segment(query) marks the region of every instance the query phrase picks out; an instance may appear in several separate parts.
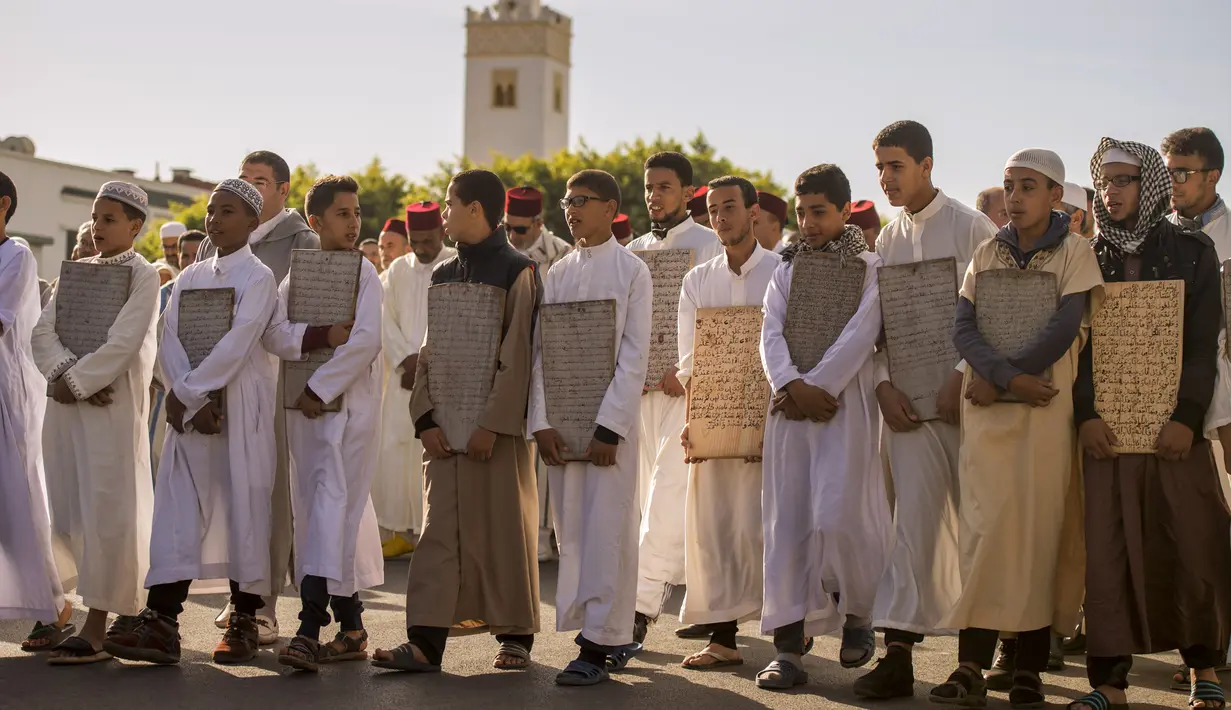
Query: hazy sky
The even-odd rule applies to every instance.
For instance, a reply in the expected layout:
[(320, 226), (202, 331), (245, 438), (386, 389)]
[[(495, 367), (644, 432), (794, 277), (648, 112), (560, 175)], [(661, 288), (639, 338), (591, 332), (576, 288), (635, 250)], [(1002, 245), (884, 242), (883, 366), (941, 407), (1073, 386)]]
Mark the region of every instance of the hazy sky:
[[(1229, 0), (1014, 0), (863, 0), (859, 3), (803, 0), (556, 0), (546, 3), (574, 19), (570, 140), (606, 149), (619, 141), (658, 134), (687, 140), (700, 128), (721, 153), (749, 168), (770, 169), (783, 185), (817, 162), (836, 162), (850, 175), (856, 195), (887, 205), (876, 183), (870, 142), (881, 126), (909, 117), (928, 125), (936, 143), (936, 183), (969, 204), (979, 189), (999, 182), (1004, 160), (1019, 148), (1041, 146), (1061, 153), (1072, 180), (1089, 185), (1088, 160), (1102, 135), (1156, 144), (1174, 128), (1205, 124), (1220, 134), (1231, 150), (1231, 45)], [(257, 148), (275, 150), (293, 164), (314, 161), (324, 171), (356, 170), (377, 154), (393, 169), (416, 178), (462, 150), (464, 7), (462, 0), (129, 1), (115, 4), (70, 0), (6, 0), (0, 13), (0, 135), (29, 135), (45, 157), (104, 168), (130, 167), (149, 177), (155, 168), (190, 167), (209, 180), (232, 176), (243, 153)]]

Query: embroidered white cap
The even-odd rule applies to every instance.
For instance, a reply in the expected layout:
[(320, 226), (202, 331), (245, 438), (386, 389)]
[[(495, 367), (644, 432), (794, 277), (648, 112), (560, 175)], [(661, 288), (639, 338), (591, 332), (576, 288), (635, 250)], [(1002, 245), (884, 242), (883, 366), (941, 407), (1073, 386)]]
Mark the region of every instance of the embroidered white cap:
[(1087, 193), (1081, 186), (1071, 182), (1065, 182), (1062, 202), (1074, 208), (1086, 211), (1088, 206)]
[(1142, 160), (1126, 150), (1122, 148), (1112, 146), (1104, 154), (1102, 160), (1103, 165), (1114, 163), (1119, 163), (1126, 164), (1138, 167), (1142, 167)]
[(1009, 158), (1005, 166), (1006, 170), (1010, 168), (1025, 168), (1037, 171), (1057, 183), (1061, 184), (1065, 183), (1065, 170), (1063, 162), (1057, 153), (1041, 148), (1030, 148), (1019, 151)]
[(188, 231), (185, 225), (179, 222), (168, 222), (160, 227), (160, 238), (177, 238)]

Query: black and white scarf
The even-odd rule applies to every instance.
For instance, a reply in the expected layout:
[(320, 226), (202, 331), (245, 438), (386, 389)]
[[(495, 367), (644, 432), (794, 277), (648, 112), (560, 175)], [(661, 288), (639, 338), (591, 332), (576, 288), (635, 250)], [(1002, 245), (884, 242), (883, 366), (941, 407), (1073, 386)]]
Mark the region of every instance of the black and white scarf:
[(1095, 182), (1100, 178), (1104, 155), (1112, 148), (1119, 148), (1142, 160), (1138, 217), (1136, 225), (1131, 229), (1112, 219), (1103, 200), (1102, 191), (1096, 190), (1094, 202), (1094, 213), (1098, 238), (1107, 241), (1125, 254), (1136, 254), (1146, 238), (1169, 211), (1172, 192), (1171, 180), (1162, 157), (1154, 148), (1143, 144), (1103, 137), (1090, 163), (1091, 175)]
[(782, 262), (789, 262), (799, 253), (810, 251), (817, 251), (837, 254), (841, 256), (857, 256), (868, 250), (867, 245), (862, 229), (856, 225), (847, 224), (841, 234), (818, 249), (812, 248), (801, 234), (800, 240), (792, 244), (781, 253)]

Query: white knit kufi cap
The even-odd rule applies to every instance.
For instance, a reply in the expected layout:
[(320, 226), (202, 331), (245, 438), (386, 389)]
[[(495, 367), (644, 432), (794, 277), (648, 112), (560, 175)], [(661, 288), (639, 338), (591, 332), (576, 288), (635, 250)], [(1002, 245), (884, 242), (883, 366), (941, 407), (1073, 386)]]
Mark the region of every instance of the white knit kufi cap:
[(226, 191), (236, 195), (250, 206), (259, 216), (262, 206), (262, 197), (255, 187), (248, 183), (240, 179), (234, 178), (229, 178), (222, 181), (216, 186), (215, 191)]
[(1006, 170), (1010, 168), (1024, 168), (1037, 171), (1057, 183), (1061, 184), (1065, 183), (1065, 170), (1063, 162), (1057, 153), (1049, 150), (1038, 148), (1031, 148), (1019, 151), (1009, 158), (1005, 166)]
[(96, 198), (106, 198), (126, 204), (139, 210), (147, 219), (149, 214), (148, 196), (144, 190), (134, 184), (118, 181), (111, 181), (102, 185)]
[(1086, 191), (1080, 186), (1071, 182), (1064, 182), (1064, 193), (1062, 201), (1070, 206), (1084, 211), (1087, 210), (1088, 201)]
[(160, 231), (160, 238), (177, 238), (188, 231), (185, 225), (179, 222), (169, 222), (161, 226)]
[(1139, 167), (1143, 166), (1140, 158), (1119, 147), (1110, 147), (1104, 154), (1102, 160), (1103, 165), (1114, 163), (1120, 163)]

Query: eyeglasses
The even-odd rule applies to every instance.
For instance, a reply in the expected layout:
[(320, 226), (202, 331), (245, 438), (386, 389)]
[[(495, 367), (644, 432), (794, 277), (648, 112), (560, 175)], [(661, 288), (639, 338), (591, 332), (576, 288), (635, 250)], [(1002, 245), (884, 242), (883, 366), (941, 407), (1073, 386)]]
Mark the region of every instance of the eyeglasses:
[(590, 201), (607, 201), (602, 198), (583, 195), (579, 195), (569, 198), (567, 197), (560, 200), (559, 205), (562, 210), (566, 210), (570, 207), (582, 208)]
[(1175, 184), (1185, 184), (1191, 175), (1198, 173), (1210, 172), (1210, 169), (1203, 169), (1195, 170), (1189, 169), (1178, 168), (1167, 171), (1169, 174), (1172, 180)]
[(503, 225), (506, 229), (514, 232), (520, 235), (526, 235), (530, 228), (529, 226), (521, 225), (516, 226), (510, 225), (507, 222)]
[(1133, 182), (1141, 181), (1142, 176), (1138, 175), (1118, 175), (1111, 178), (1100, 178), (1095, 181), (1095, 187), (1100, 190), (1104, 190), (1111, 185), (1121, 188), (1127, 187)]

